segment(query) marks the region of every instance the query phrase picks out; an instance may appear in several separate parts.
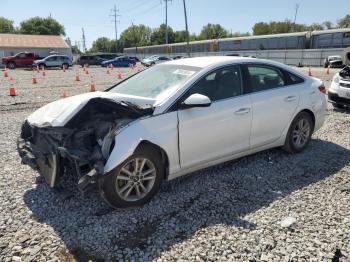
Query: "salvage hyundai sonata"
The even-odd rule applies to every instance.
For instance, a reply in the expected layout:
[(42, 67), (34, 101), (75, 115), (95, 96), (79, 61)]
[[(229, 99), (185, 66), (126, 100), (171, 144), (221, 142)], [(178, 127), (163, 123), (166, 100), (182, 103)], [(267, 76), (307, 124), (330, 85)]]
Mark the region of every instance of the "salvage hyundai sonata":
[(325, 88), (320, 80), (306, 76), (291, 67), (275, 62), (251, 58), (231, 57), (203, 57), (170, 61), (147, 69), (102, 92), (87, 93), (55, 101), (37, 110), (25, 120), (18, 143), (18, 149), (23, 163), (28, 164), (42, 175), (51, 188), (64, 183), (68, 176), (75, 177), (79, 189), (84, 190), (92, 184), (97, 185), (105, 200), (115, 207), (139, 206), (149, 201), (159, 188), (163, 180), (170, 180), (188, 173), (220, 163), (274, 147), (282, 147), (290, 153), (298, 153), (305, 149), (311, 138), (312, 133), (320, 128), (324, 122), (326, 105)]

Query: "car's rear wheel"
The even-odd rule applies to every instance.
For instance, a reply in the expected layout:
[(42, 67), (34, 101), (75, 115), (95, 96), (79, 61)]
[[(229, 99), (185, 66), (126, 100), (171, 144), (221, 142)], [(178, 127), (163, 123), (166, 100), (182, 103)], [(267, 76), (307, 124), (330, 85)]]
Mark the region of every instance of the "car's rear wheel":
[(46, 69), (46, 65), (42, 63), (43, 64), (40, 64), (38, 65), (39, 69)]
[(15, 69), (16, 68), (16, 64), (13, 62), (9, 62), (7, 65), (8, 68), (11, 69)]
[(103, 195), (109, 204), (117, 208), (123, 208), (143, 205), (149, 201), (159, 188), (163, 179), (164, 173), (164, 168), (162, 163), (160, 154), (153, 148), (149, 146), (141, 145), (134, 154), (117, 167), (104, 179), (102, 187)]
[(312, 118), (309, 113), (305, 112), (300, 112), (295, 118), (292, 122), (292, 123), (287, 134), (286, 140), (283, 149), (290, 153), (298, 153), (304, 150), (307, 146), (311, 139), (311, 136), (313, 132), (314, 124)]
[(65, 63), (62, 64), (62, 70), (63, 68), (68, 69), (69, 68), (69, 64)]

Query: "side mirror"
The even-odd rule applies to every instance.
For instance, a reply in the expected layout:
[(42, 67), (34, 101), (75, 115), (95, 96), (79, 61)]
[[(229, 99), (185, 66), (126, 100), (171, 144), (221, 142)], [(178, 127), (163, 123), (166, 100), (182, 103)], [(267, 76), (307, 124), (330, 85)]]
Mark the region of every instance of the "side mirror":
[(181, 103), (181, 107), (184, 108), (201, 107), (208, 107), (211, 105), (211, 101), (207, 96), (196, 93), (189, 96), (185, 101)]

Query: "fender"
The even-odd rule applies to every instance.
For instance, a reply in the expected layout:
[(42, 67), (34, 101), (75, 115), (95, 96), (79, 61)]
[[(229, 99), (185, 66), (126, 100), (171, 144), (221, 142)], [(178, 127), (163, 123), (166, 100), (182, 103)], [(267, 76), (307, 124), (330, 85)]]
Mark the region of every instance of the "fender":
[(178, 123), (177, 112), (170, 112), (168, 113), (158, 115), (136, 120), (116, 134), (115, 139), (115, 145), (104, 167), (104, 174), (107, 174), (132, 155), (137, 147), (142, 141), (146, 140), (162, 148), (167, 154), (169, 162), (169, 173), (173, 173), (179, 170), (180, 168), (178, 153)]

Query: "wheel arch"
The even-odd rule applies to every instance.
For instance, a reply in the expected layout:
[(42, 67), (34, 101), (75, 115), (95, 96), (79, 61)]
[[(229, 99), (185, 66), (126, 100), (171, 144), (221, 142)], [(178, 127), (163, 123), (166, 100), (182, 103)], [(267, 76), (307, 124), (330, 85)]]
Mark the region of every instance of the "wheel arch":
[(299, 115), (299, 114), (304, 112), (310, 115), (312, 119), (313, 125), (313, 130), (314, 130), (316, 118), (315, 119), (315, 114), (309, 109), (305, 109), (301, 110), (298, 114), (297, 113), (293, 120), (295, 119), (295, 117)]
[(141, 140), (140, 142), (135, 149), (134, 152), (138, 150), (141, 146), (145, 146), (153, 148), (156, 151), (160, 154), (161, 158), (164, 168), (164, 179), (167, 180), (169, 173), (169, 159), (167, 154), (165, 150), (161, 147), (160, 146), (153, 143), (148, 140)]

